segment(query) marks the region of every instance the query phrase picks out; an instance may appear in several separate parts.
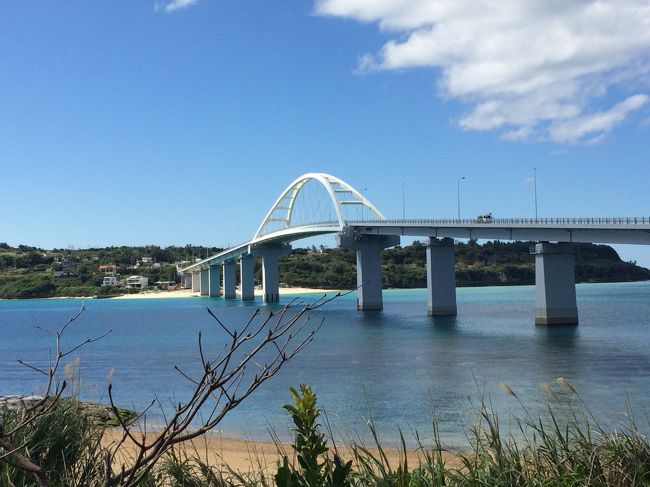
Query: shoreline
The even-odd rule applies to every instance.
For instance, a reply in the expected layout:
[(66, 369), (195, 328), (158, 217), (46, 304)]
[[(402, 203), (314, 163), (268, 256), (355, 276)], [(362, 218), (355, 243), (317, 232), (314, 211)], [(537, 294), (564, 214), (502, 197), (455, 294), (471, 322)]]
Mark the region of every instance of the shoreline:
[[(194, 292), (190, 289), (182, 289), (184, 290), (164, 291), (153, 291), (134, 294), (129, 294), (117, 295), (114, 297), (106, 297), (106, 299), (140, 299), (163, 298), (177, 298), (202, 297), (199, 292)], [(279, 295), (306, 294), (328, 294), (341, 292), (337, 290), (314, 288), (292, 287), (279, 288)], [(261, 297), (264, 292), (260, 289), (255, 289), (255, 297)], [(239, 297), (239, 292), (237, 292), (237, 296)]]
[[(252, 473), (260, 471), (269, 472), (275, 472), (284, 455), (295, 461), (295, 452), (290, 443), (278, 442), (271, 440), (254, 440), (225, 436), (217, 431), (208, 433), (193, 440), (177, 445), (178, 450), (190, 457), (196, 456), (211, 466), (228, 467), (238, 472), (245, 473)], [(121, 438), (121, 427), (110, 427), (105, 430), (101, 442), (103, 446), (117, 445)], [(398, 465), (405, 452), (399, 448), (381, 448), (391, 465)], [(118, 458), (132, 459), (136, 451), (133, 441), (127, 439), (121, 447)], [(406, 456), (410, 465), (415, 465), (424, 460), (422, 449), (418, 448), (406, 449)], [(459, 457), (460, 451), (442, 451), (446, 465), (460, 467), (462, 463)], [(342, 442), (336, 444), (336, 449), (344, 461), (354, 459), (352, 448)], [(375, 447), (363, 446), (379, 459), (380, 451)], [(327, 439), (330, 450), (334, 449), (331, 439)]]
[[(189, 289), (181, 289), (183, 290), (164, 291), (146, 291), (141, 293), (108, 295), (78, 296), (25, 297), (23, 298), (0, 298), (1, 301), (38, 300), (93, 299), (139, 299), (162, 298), (176, 298), (203, 297), (197, 292), (193, 292)], [(287, 287), (279, 289), (279, 295), (308, 294), (318, 294), (347, 293), (355, 290), (326, 289), (321, 288)], [(645, 283), (650, 282), (650, 280), (626, 280), (624, 281), (596, 281), (576, 282), (576, 286), (591, 285), (626, 284)], [(479, 289), (491, 287), (535, 287), (535, 283), (531, 284), (505, 284), (497, 285), (493, 284), (479, 285), (458, 285), (455, 289)], [(414, 287), (412, 288), (383, 288), (384, 291), (393, 290), (410, 290), (427, 289), (425, 288)], [(255, 289), (255, 297), (261, 297), (264, 293), (259, 289)], [(236, 296), (239, 297), (239, 291)]]
[[(199, 292), (194, 292), (189, 289), (181, 289), (183, 290), (164, 291), (147, 291), (139, 293), (127, 294), (104, 295), (82, 296), (62, 296), (40, 297), (16, 298), (0, 298), (0, 301), (8, 301), (37, 300), (41, 299), (46, 300), (88, 299), (108, 299), (112, 300), (119, 299), (152, 299), (187, 298), (194, 297), (199, 298), (208, 296), (201, 296)], [(287, 287), (278, 289), (281, 296), (301, 294), (331, 294), (347, 292), (342, 290), (334, 289), (311, 288), (295, 287)], [(255, 297), (259, 297), (263, 296), (263, 291), (259, 289), (255, 289), (254, 293)], [(237, 300), (241, 294), (237, 290)]]

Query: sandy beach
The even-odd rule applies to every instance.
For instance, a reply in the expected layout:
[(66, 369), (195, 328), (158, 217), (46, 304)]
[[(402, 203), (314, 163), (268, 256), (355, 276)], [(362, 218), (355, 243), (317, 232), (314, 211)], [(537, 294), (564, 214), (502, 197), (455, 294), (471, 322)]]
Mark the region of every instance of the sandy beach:
[[(189, 457), (199, 457), (211, 466), (225, 470), (229, 468), (242, 473), (264, 471), (273, 475), (284, 454), (295, 460), (294, 452), (290, 444), (282, 443), (277, 444), (272, 441), (256, 441), (238, 438), (227, 438), (218, 433), (210, 433), (191, 441), (178, 445), (178, 452)], [(137, 294), (118, 296), (112, 299), (185, 298), (190, 297), (200, 297), (199, 293), (186, 289), (182, 290), (147, 292)], [(339, 291), (334, 290), (301, 288), (280, 288), (280, 295), (305, 294), (325, 294), (331, 296)], [(136, 448), (132, 441), (128, 440), (121, 447), (116, 466), (124, 459), (126, 464), (135, 456)], [(114, 445), (121, 439), (122, 433), (121, 428), (108, 428), (105, 432), (102, 441), (104, 446)], [(404, 454), (398, 449), (387, 447), (384, 451), (391, 466), (396, 467)], [(409, 464), (416, 465), (423, 458), (420, 450), (413, 449), (406, 452)], [(337, 445), (339, 453), (344, 460), (353, 459), (352, 451), (348, 446)], [(443, 455), (448, 465), (460, 465), (457, 455), (452, 452)], [(378, 459), (380, 454), (375, 448), (368, 448)], [(256, 296), (262, 295), (262, 290), (255, 289)]]
[[(217, 433), (210, 434), (179, 445), (179, 451), (190, 457), (199, 457), (213, 467), (222, 467), (226, 465), (237, 472), (251, 472), (265, 470), (274, 473), (283, 455), (287, 455), (291, 459), (295, 456), (291, 445), (283, 443), (277, 444), (271, 441), (255, 441), (222, 437)], [(121, 439), (122, 433), (121, 428), (110, 428), (105, 431), (102, 441), (104, 446), (114, 445)], [(398, 448), (385, 448), (384, 450), (391, 466), (395, 468), (403, 454)], [(423, 459), (421, 450), (407, 450), (408, 465), (417, 465), (418, 461)], [(121, 452), (122, 458), (132, 458), (136, 450), (134, 444), (127, 440), (122, 447)], [(444, 452), (443, 457), (448, 466), (461, 466), (457, 455), (452, 452)], [(350, 448), (337, 444), (339, 455), (345, 460), (354, 459)], [(366, 448), (378, 458), (380, 453), (375, 448)], [(331, 446), (331, 441), (327, 443)]]
[[(201, 295), (197, 292), (193, 292), (189, 289), (180, 289), (182, 290), (160, 291), (146, 291), (141, 293), (120, 295), (110, 298), (113, 299), (139, 299), (162, 298), (176, 298), (199, 297)], [(293, 287), (279, 288), (280, 295), (305, 294), (326, 294), (330, 295), (337, 294), (338, 290), (315, 289), (309, 288)], [(262, 296), (262, 289), (255, 289), (255, 296)]]

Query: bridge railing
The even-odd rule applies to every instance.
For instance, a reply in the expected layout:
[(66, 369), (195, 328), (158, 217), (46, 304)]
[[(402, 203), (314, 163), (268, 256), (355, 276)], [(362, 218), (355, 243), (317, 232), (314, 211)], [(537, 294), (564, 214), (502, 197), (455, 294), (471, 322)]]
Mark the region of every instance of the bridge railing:
[[(284, 232), (294, 229), (314, 228), (321, 227), (338, 227), (339, 225), (338, 220), (326, 220), (318, 222), (312, 222), (303, 224), (299, 224), (287, 226), (283, 228), (271, 230), (260, 234), (260, 237), (263, 237), (277, 233)], [(378, 219), (374, 221), (379, 221)]]
[(483, 218), (461, 219), (406, 219), (384, 220), (349, 220), (345, 222), (349, 225), (357, 226), (370, 225), (395, 225), (402, 226), (410, 224), (423, 225), (453, 225), (482, 224), (489, 225), (493, 224), (498, 225), (646, 225), (650, 224), (650, 217), (576, 217), (572, 218)]

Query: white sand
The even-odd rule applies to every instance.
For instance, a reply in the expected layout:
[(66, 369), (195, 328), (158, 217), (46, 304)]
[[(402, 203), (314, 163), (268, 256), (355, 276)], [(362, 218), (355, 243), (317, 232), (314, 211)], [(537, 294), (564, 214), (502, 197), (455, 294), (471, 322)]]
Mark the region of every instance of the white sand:
[[(183, 290), (163, 291), (146, 291), (141, 293), (133, 294), (120, 295), (110, 299), (136, 299), (159, 298), (177, 298), (200, 297), (200, 293), (193, 292), (189, 289), (181, 289)], [(303, 294), (326, 294), (330, 296), (340, 291), (337, 290), (316, 289), (296, 287), (279, 288), (280, 295)], [(261, 296), (263, 291), (256, 288), (255, 293), (256, 296)]]
[[(180, 450), (190, 456), (198, 456), (212, 466), (218, 467), (226, 465), (239, 472), (249, 472), (265, 470), (272, 475), (276, 472), (278, 463), (282, 459), (279, 449), (295, 460), (295, 455), (290, 444), (275, 444), (269, 441), (254, 441), (239, 439), (223, 438), (218, 433), (201, 437), (181, 445)], [(121, 447), (116, 464), (119, 465), (123, 460), (128, 465), (137, 451), (133, 442), (127, 440)], [(110, 428), (105, 431), (102, 441), (103, 445), (109, 447), (116, 444), (121, 437), (121, 430), (117, 428)], [(385, 448), (384, 453), (393, 467), (397, 466), (403, 454), (400, 450), (393, 448)], [(458, 468), (462, 465), (456, 453), (452, 452), (443, 452), (443, 457), (447, 466)], [(414, 466), (424, 459), (422, 453), (418, 448), (406, 451), (409, 464)], [(344, 446), (338, 450), (344, 460), (353, 459), (352, 451), (348, 447)], [(374, 456), (379, 457), (379, 451), (375, 448), (367, 448)]]

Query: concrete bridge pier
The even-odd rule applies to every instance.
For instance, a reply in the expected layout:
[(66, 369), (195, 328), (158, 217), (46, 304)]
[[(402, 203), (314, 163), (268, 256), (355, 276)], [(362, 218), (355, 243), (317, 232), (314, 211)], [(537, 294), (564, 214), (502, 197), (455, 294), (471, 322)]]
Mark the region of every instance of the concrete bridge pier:
[(183, 285), (185, 289), (191, 289), (192, 287), (192, 279), (193, 273), (189, 272), (185, 272), (183, 275)]
[(455, 279), (455, 255), (454, 240), (451, 238), (430, 238), (426, 250), (427, 285), (428, 307), (428, 316), (453, 316), (457, 314)]
[(200, 290), (200, 271), (193, 271), (191, 274), (191, 286), (192, 292), (199, 292)]
[(223, 263), (223, 289), (224, 287), (223, 295), (224, 299), (232, 299), (236, 298), (236, 283), (235, 262), (232, 260), (228, 260)]
[(381, 259), (382, 250), (400, 244), (400, 236), (390, 235), (360, 235), (341, 233), (336, 236), (339, 247), (355, 250), (357, 259), (357, 300), (357, 308), (363, 310), (378, 310), (383, 309)]
[(254, 269), (255, 259), (252, 254), (243, 254), (240, 259), (240, 282), (241, 300), (243, 301), (254, 300)]
[(209, 269), (205, 268), (207, 269), (201, 269), (200, 272), (200, 295), (203, 296), (208, 296), (209, 290)]
[(281, 244), (279, 245), (266, 245), (255, 247), (253, 251), (255, 255), (262, 257), (263, 294), (264, 302), (269, 303), (279, 302), (279, 267), (278, 260), (280, 256), (287, 255), (291, 252), (291, 246), (287, 244)]
[(217, 265), (211, 265), (209, 268), (209, 286), (208, 297), (216, 297), (220, 296), (221, 267)]
[(535, 257), (536, 297), (535, 321), (537, 325), (571, 324), (578, 324), (578, 317), (575, 286), (574, 251), (572, 245), (568, 243), (561, 243), (553, 244), (545, 242), (536, 244), (532, 250)]

